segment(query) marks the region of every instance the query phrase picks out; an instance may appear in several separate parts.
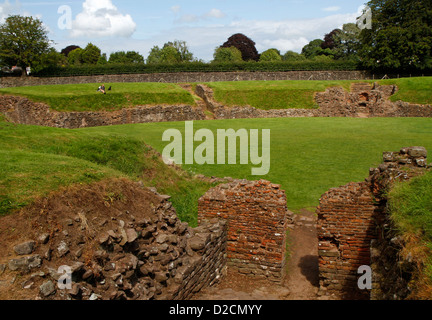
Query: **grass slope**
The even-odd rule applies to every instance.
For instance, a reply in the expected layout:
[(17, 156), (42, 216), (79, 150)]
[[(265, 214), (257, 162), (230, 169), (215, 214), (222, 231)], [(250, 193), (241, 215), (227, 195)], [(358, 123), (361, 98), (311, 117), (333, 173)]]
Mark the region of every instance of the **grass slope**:
[(0, 215), (8, 214), (21, 207), (29, 204), (36, 198), (47, 194), (63, 186), (82, 183), (89, 183), (111, 178), (124, 177), (134, 180), (142, 180), (146, 186), (156, 186), (160, 192), (170, 194), (181, 219), (188, 222), (192, 225), (196, 225), (197, 199), (210, 188), (209, 184), (193, 179), (189, 174), (177, 171), (164, 165), (156, 153), (142, 141), (129, 136), (106, 132), (97, 133), (74, 130), (17, 125), (13, 125), (0, 120)]
[(194, 100), (189, 92), (174, 84), (152, 83), (104, 83), (107, 90), (111, 85), (113, 90), (104, 95), (96, 91), (100, 84), (55, 85), (45, 86), (23, 87), (0, 89), (0, 94), (5, 94), (23, 96), (37, 102), (43, 102), (51, 106), (52, 109), (59, 111), (111, 111), (118, 110), (122, 108), (144, 105), (173, 104), (187, 104), (194, 105)]
[[(256, 108), (268, 110), (273, 109), (302, 108), (314, 108), (318, 107), (313, 99), (316, 92), (324, 92), (328, 87), (340, 86), (349, 91), (352, 83), (359, 82), (364, 82), (373, 83), (374, 81), (290, 81), (254, 81), (226, 82), (208, 83), (207, 85), (214, 90), (216, 100), (228, 106), (240, 106), (249, 105)], [(392, 97), (392, 101), (402, 100), (403, 101), (421, 104), (432, 104), (432, 97), (430, 93), (432, 89), (432, 77), (423, 77), (419, 78), (408, 78), (376, 81), (383, 85), (394, 84), (398, 86), (400, 90), (396, 95)]]

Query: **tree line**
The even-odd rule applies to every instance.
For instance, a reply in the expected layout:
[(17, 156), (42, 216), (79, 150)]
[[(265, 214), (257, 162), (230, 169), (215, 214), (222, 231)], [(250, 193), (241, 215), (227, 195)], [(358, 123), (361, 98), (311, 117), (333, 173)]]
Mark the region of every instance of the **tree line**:
[[(322, 39), (314, 39), (304, 46), (300, 54), (291, 50), (283, 53), (273, 47), (258, 54), (253, 40), (241, 33), (233, 35), (223, 44), (214, 49), (212, 63), (270, 62), (274, 63), (307, 61), (320, 63), (327, 62), (354, 62), (364, 69), (432, 70), (432, 0), (372, 0), (367, 3), (372, 11), (372, 29), (361, 29), (354, 23), (344, 24), (342, 28), (333, 30), (324, 35)], [(191, 53), (185, 41), (177, 40), (165, 43), (162, 47), (154, 46), (146, 58), (137, 51), (116, 51), (107, 56), (94, 44), (89, 42), (85, 48), (74, 45), (70, 45), (59, 52), (55, 50), (41, 21), (35, 17), (9, 16), (0, 27), (0, 65), (31, 67), (34, 72), (55, 66), (92, 66), (116, 64), (153, 65), (164, 64), (162, 65), (202, 62)]]

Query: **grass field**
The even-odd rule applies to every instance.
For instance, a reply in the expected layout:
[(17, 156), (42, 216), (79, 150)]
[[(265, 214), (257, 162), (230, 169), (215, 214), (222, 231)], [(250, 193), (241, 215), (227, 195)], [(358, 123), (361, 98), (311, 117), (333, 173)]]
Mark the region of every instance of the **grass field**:
[[(288, 207), (292, 210), (316, 206), (321, 195), (330, 188), (340, 186), (352, 181), (362, 181), (368, 176), (369, 168), (381, 164), (383, 151), (397, 151), (406, 146), (421, 145), (432, 151), (432, 119), (392, 118), (355, 119), (351, 118), (288, 118), (284, 119), (267, 119), (204, 121), (194, 122), (194, 129), (208, 128), (216, 134), (216, 129), (271, 129), (271, 168), (269, 174), (263, 177), (251, 175), (251, 165), (184, 165), (183, 167), (192, 173), (200, 173), (210, 176), (241, 178), (256, 180), (263, 178), (279, 184), (287, 191)], [(115, 134), (145, 141), (161, 152), (168, 143), (161, 140), (162, 134), (166, 129), (174, 128), (184, 132), (184, 123), (157, 123), (81, 129), (83, 132), (95, 134)]]
[(100, 84), (57, 85), (47, 86), (23, 87), (0, 89), (0, 94), (6, 94), (23, 96), (37, 102), (43, 102), (51, 106), (52, 109), (59, 111), (109, 111), (118, 110), (122, 108), (144, 105), (173, 104), (185, 104), (194, 105), (194, 100), (191, 94), (179, 86), (174, 84), (152, 83), (115, 83), (113, 84), (105, 83), (106, 90), (111, 86), (112, 90), (108, 91), (106, 95), (96, 92)]
[[(62, 85), (12, 88), (0, 89), (0, 94), (8, 94), (24, 96), (32, 100), (46, 103), (58, 111), (92, 111), (105, 110), (110, 111), (140, 105), (175, 104), (195, 104), (194, 96), (176, 84), (148, 83), (116, 83), (112, 84), (106, 83), (106, 88), (112, 85), (113, 90), (104, 95), (97, 92), (98, 84)], [(328, 88), (334, 86), (340, 86), (349, 91), (352, 82), (366, 82), (373, 83), (373, 81), (241, 81), (239, 82), (224, 82), (206, 83), (214, 90), (216, 100), (228, 106), (243, 106), (248, 105), (261, 109), (314, 108), (318, 107), (314, 100), (315, 93), (324, 91)], [(432, 104), (432, 77), (424, 77), (420, 78), (408, 78), (377, 81), (382, 84), (396, 84), (400, 89), (398, 93), (390, 99), (394, 101), (400, 100), (408, 102), (423, 104)]]

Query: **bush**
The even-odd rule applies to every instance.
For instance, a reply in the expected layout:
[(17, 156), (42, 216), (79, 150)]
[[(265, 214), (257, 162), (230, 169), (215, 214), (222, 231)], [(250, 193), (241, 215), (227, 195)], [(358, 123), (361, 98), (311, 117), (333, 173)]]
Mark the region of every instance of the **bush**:
[(192, 62), (188, 63), (143, 65), (145, 64), (118, 64), (96, 65), (88, 65), (61, 67), (50, 67), (42, 70), (34, 74), (34, 76), (43, 77), (57, 77), (80, 76), (120, 74), (166, 73), (191, 72), (237, 72), (241, 71), (250, 72), (275, 72), (298, 71), (331, 70), (359, 70), (358, 64), (352, 61), (317, 61), (306, 60), (302, 61), (283, 61), (261, 62), (214, 63)]

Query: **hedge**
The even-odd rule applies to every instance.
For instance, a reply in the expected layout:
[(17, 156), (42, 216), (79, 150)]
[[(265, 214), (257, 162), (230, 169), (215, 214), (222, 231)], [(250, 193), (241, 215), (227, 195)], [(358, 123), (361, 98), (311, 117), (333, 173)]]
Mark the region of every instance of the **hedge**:
[(95, 65), (89, 65), (62, 67), (50, 67), (33, 74), (33, 76), (42, 77), (56, 77), (79, 76), (101, 75), (114, 74), (134, 74), (157, 73), (201, 72), (236, 72), (240, 71), (251, 72), (275, 72), (298, 71), (344, 70), (350, 71), (353, 70), (359, 70), (359, 66), (355, 62), (347, 61), (315, 62), (317, 61), (301, 61), (289, 62), (280, 61), (276, 62), (252, 62), (230, 63), (206, 63), (198, 62), (175, 64), (159, 64), (155, 65), (141, 64), (117, 64)]

